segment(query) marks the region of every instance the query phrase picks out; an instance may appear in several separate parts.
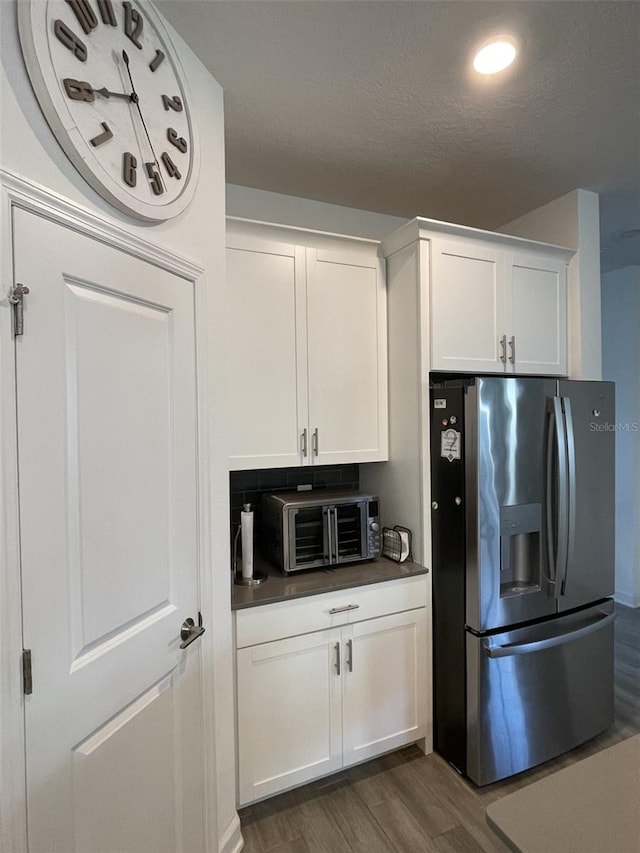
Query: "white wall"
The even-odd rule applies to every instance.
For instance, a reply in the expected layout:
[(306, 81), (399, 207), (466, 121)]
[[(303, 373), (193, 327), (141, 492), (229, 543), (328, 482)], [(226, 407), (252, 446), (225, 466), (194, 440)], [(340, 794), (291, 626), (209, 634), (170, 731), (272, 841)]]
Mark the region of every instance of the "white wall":
[(602, 276), (602, 324), (603, 378), (616, 381), (616, 571), (615, 598), (624, 604), (640, 608), (640, 266), (634, 266), (610, 272)]
[[(232, 632), (230, 606), (228, 471), (224, 413), (226, 388), (225, 341), (224, 268), (224, 159), (223, 95), (220, 86), (171, 27), (166, 25), (183, 64), (191, 91), (193, 113), (204, 148), (197, 192), (188, 210), (180, 218), (159, 224), (141, 223), (112, 208), (84, 181), (58, 145), (41, 112), (30, 85), (21, 54), (17, 28), (15, 0), (0, 0), (0, 104), (2, 109), (0, 167), (56, 193), (140, 237), (190, 259), (206, 269), (208, 340), (209, 427), (212, 464), (210, 473), (213, 600), (202, 603), (204, 616), (208, 616), (207, 630), (215, 634), (216, 658), (205, 663), (212, 668), (215, 682), (215, 718), (210, 722), (215, 728), (217, 793), (210, 815), (216, 836), (229, 842), (235, 832), (239, 840), (235, 798), (234, 715), (232, 665)], [(2, 282), (2, 293), (6, 293), (9, 283)], [(8, 253), (11, 247), (4, 245), (2, 253)], [(5, 299), (1, 310), (9, 310)]]
[(380, 240), (407, 221), (398, 217), (329, 204), (308, 199), (300, 198), (228, 184), (226, 188), (227, 215), (335, 233)]
[(598, 194), (585, 190), (576, 190), (496, 229), (501, 232), (568, 247), (577, 251), (570, 264), (568, 276), (569, 297), (569, 374), (573, 379), (601, 379), (600, 270), (599, 203)]

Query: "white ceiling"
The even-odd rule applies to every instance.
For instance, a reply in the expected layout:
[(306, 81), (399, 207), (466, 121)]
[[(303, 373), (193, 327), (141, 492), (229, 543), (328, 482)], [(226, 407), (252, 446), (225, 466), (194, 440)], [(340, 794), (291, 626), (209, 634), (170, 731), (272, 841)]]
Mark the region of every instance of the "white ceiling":
[[(418, 215), (492, 229), (580, 186), (601, 193), (602, 270), (640, 262), (640, 237), (619, 237), (621, 231), (640, 227), (640, 2), (617, 0), (497, 0), (159, 0), (158, 7), (225, 89), (227, 182), (408, 218)], [(483, 80), (469, 71), (469, 55), (476, 42), (501, 31), (517, 35), (524, 45), (517, 64), (497, 77)]]

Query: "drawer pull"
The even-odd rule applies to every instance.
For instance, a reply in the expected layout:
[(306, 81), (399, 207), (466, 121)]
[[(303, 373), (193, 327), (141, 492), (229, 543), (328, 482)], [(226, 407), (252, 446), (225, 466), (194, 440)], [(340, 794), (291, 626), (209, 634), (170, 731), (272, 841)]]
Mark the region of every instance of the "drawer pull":
[(329, 614), (332, 615), (343, 612), (345, 612), (359, 609), (360, 605), (355, 605), (352, 604), (341, 607), (337, 607), (329, 609)]

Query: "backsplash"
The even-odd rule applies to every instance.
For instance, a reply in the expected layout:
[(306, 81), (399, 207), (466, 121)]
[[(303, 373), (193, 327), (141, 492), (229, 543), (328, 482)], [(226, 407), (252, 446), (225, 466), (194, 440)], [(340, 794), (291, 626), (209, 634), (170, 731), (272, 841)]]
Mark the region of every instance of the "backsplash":
[(260, 533), (261, 501), (263, 494), (281, 491), (293, 491), (300, 485), (311, 485), (314, 490), (330, 489), (359, 490), (359, 467), (356, 463), (346, 465), (324, 466), (301, 468), (285, 468), (239, 471), (230, 472), (231, 533), (233, 537), (240, 522), (240, 515), (243, 504), (250, 503), (254, 512), (254, 524), (257, 537)]

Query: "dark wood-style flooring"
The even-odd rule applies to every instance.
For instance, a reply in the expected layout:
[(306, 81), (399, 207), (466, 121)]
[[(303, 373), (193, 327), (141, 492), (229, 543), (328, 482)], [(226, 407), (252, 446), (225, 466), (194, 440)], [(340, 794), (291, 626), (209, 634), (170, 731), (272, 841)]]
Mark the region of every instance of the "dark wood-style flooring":
[(240, 813), (246, 853), (415, 853), (481, 853), (504, 853), (508, 850), (486, 824), (485, 809), (488, 804), (504, 795), (635, 734), (640, 732), (640, 611), (617, 605), (615, 677), (616, 709), (615, 723), (608, 731), (557, 759), (507, 780), (480, 789), (461, 777), (436, 754), (426, 756), (413, 746), (243, 809)]

